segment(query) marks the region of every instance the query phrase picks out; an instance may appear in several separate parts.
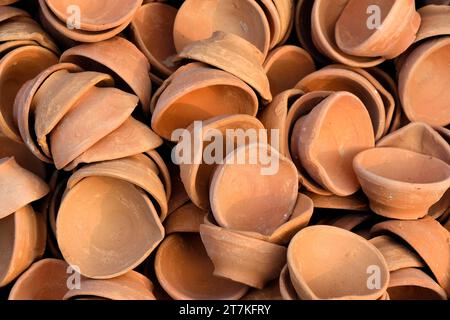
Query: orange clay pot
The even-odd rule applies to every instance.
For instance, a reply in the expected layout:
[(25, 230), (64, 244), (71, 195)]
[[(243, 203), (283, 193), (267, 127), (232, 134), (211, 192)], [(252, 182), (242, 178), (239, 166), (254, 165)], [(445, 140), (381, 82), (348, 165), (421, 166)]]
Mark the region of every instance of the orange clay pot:
[(450, 35), (450, 7), (447, 5), (428, 5), (419, 9), (418, 12), (421, 17), (421, 23), (420, 28), (417, 34), (416, 42), (433, 37), (437, 36), (446, 35)]

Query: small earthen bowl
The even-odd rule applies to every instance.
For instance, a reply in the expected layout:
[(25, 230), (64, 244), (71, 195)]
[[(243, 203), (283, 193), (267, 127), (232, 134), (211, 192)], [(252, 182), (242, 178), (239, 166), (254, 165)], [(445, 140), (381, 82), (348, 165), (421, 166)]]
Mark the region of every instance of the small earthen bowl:
[(207, 212), (199, 208), (192, 203), (188, 202), (175, 210), (171, 212), (167, 219), (165, 220), (164, 225), (166, 235), (174, 233), (200, 233), (200, 225), (204, 222)]
[[(447, 126), (450, 122), (450, 110), (448, 107), (448, 96), (446, 83), (450, 82), (450, 73), (448, 72), (448, 57), (450, 54), (450, 37), (443, 37), (427, 41), (412, 51), (408, 56), (400, 71), (399, 78), (399, 91), (403, 109), (410, 121), (415, 121), (424, 122), (434, 127), (439, 126)], [(432, 79), (427, 75), (433, 74)]]
[(360, 192), (346, 197), (342, 197), (334, 195), (323, 195), (317, 194), (313, 192), (305, 192), (305, 194), (311, 198), (314, 204), (314, 208), (327, 209), (341, 210), (354, 211), (368, 211), (369, 208), (367, 198)]
[(105, 177), (88, 177), (76, 184), (64, 197), (59, 210), (57, 220), (57, 232), (58, 244), (65, 259), (68, 263), (79, 267), (81, 274), (93, 279), (107, 279), (119, 276), (124, 274), (138, 265), (149, 255), (164, 237), (164, 230), (157, 215), (156, 211), (148, 198), (132, 184), (117, 179)]
[(348, 196), (357, 192), (360, 186), (353, 171), (352, 163), (355, 156), (360, 152), (375, 146), (373, 130), (369, 114), (360, 99), (348, 92), (335, 92), (314, 108), (304, 119), (301, 127), (298, 150), (302, 165), (315, 180), (326, 189), (339, 196)]
[(267, 19), (269, 25), (270, 35), (270, 49), (272, 49), (279, 43), (279, 39), (282, 37), (281, 32), (281, 23), (280, 16), (278, 12), (274, 2), (271, 0), (258, 0), (258, 5), (262, 8), (265, 15)]
[(174, 234), (167, 237), (158, 248), (155, 260), (155, 270), (159, 282), (164, 289), (172, 298), (182, 300), (225, 300), (240, 299), (246, 292), (248, 288), (247, 286), (228, 279), (218, 277), (213, 274), (214, 270), (214, 266), (209, 258), (199, 235), (194, 233), (190, 234), (182, 233), (184, 234)]
[[(263, 235), (270, 235), (279, 227), (288, 220), (294, 208), (298, 195), (298, 183), (297, 170), (294, 164), (271, 147), (262, 143), (252, 143), (248, 145), (242, 145), (227, 155), (222, 164), (217, 166), (212, 177), (210, 188), (210, 195), (211, 209), (218, 224), (223, 227), (241, 231), (257, 232)], [(272, 163), (279, 162), (273, 173), (265, 174), (264, 169), (270, 169), (263, 159), (268, 154)], [(245, 159), (245, 163), (240, 163), (237, 159)]]
[[(375, 300), (381, 297), (387, 289), (389, 278), (389, 271), (385, 259), (375, 246), (363, 238), (349, 231), (330, 226), (312, 226), (302, 230), (293, 238), (288, 248), (288, 265), (291, 280), (300, 299), (310, 300), (325, 299), (340, 300), (344, 299)], [(368, 285), (368, 271), (371, 267), (377, 270), (381, 286), (371, 290)]]
[(441, 160), (425, 155), (407, 150), (396, 148), (374, 148), (362, 152), (355, 157), (353, 165), (364, 192), (369, 197), (371, 209), (379, 215), (395, 219), (417, 219), (426, 215), (432, 205), (439, 201), (450, 186), (450, 166)]
[(421, 17), (421, 24), (416, 38), (416, 42), (433, 37), (450, 34), (450, 5), (435, 5), (431, 4), (423, 7), (417, 10)]
[(19, 277), (12, 288), (9, 296), (9, 300), (62, 300), (68, 290), (67, 283), (68, 277), (74, 273), (69, 273), (69, 266), (65, 261), (61, 260), (48, 258), (39, 261), (35, 263)]
[(235, 34), (245, 39), (255, 45), (266, 57), (270, 44), (270, 33), (269, 24), (264, 12), (257, 2), (252, 0), (215, 0), (206, 2), (202, 0), (186, 0), (180, 8), (175, 20), (173, 35), (174, 41), (178, 52), (181, 52), (188, 45), (195, 41), (207, 39), (216, 31), (222, 31)]
[(290, 277), (288, 265), (285, 265), (282, 271), (281, 272), (279, 279), (279, 286), (280, 292), (283, 298), (283, 300), (297, 300), (299, 299), (296, 291), (292, 284)]

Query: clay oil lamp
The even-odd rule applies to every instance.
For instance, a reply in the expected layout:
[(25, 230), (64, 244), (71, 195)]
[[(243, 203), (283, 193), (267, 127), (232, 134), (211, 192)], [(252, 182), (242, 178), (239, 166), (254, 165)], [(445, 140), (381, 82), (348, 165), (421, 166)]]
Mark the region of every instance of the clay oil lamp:
[(68, 290), (67, 283), (68, 277), (74, 273), (68, 273), (70, 267), (65, 261), (51, 258), (41, 260), (35, 263), (17, 279), (9, 295), (9, 300), (62, 300)]
[[(327, 299), (340, 300), (345, 299), (374, 300), (380, 298), (386, 290), (389, 282), (389, 271), (385, 259), (375, 246), (363, 238), (349, 231), (330, 226), (313, 226), (301, 230), (292, 240), (289, 244), (287, 258), (290, 276), (293, 285), (300, 299), (308, 300)], [(380, 285), (371, 289), (368, 285), (368, 271), (370, 266), (375, 266), (379, 269)]]
[(410, 249), (407, 244), (400, 240), (390, 236), (383, 235), (371, 239), (370, 242), (378, 248), (378, 249), (383, 255), (388, 265), (390, 272), (406, 268), (420, 268), (424, 267), (424, 262), (417, 254), (414, 250)]
[(389, 286), (387, 290), (391, 300), (447, 300), (447, 295), (443, 288), (438, 285), (433, 279), (420, 269), (410, 268), (407, 268), (391, 272)]
[(146, 195), (132, 184), (122, 180), (106, 177), (87, 177), (82, 180), (66, 193), (59, 209), (57, 220), (57, 235), (59, 247), (65, 259), (69, 264), (78, 266), (82, 275), (96, 279), (107, 279), (119, 276), (124, 274), (138, 265), (151, 253), (164, 237), (164, 230), (154, 207)]
[(158, 249), (155, 260), (155, 269), (158, 281), (164, 289), (172, 298), (182, 300), (231, 300), (241, 298), (246, 292), (248, 288), (246, 285), (227, 279), (215, 276), (214, 271), (214, 266), (210, 259), (199, 235), (195, 233), (179, 233), (170, 235), (162, 242)]
[(131, 23), (131, 28), (134, 41), (139, 49), (143, 52), (149, 61), (152, 67), (152, 72), (164, 78), (170, 75), (176, 69), (176, 65), (170, 60), (177, 54), (173, 40), (173, 29), (175, 18), (177, 14), (177, 9), (167, 4), (154, 2), (143, 5), (136, 13)]
[(277, 48), (270, 52), (264, 63), (264, 69), (268, 76), (272, 94), (273, 97), (284, 91), (292, 88), (303, 78), (307, 75), (315, 71), (315, 65), (311, 56), (302, 48), (290, 45), (286, 45)]
[(168, 213), (169, 215), (179, 208), (186, 204), (190, 202), (190, 199), (181, 180), (179, 167), (175, 165), (171, 165), (171, 178), (172, 192), (170, 197), (168, 200)]
[[(335, 26), (335, 37), (338, 47), (344, 52), (350, 55), (356, 56), (392, 59), (398, 56), (406, 50), (415, 40), (421, 21), (419, 13), (415, 12), (415, 1), (404, 1), (382, 0), (374, 2), (369, 0), (349, 0), (342, 12)], [(370, 21), (367, 12), (371, 5), (377, 5), (379, 9), (380, 19), (382, 18), (381, 24), (376, 26), (370, 26)], [(356, 32), (350, 32), (347, 30), (359, 30)]]
[(329, 58), (339, 63), (355, 67), (359, 67), (363, 68), (376, 66), (384, 61), (384, 58), (380, 57), (360, 57), (348, 54), (341, 50), (338, 45), (335, 36), (336, 25), (345, 8), (349, 2), (349, 0), (316, 0), (314, 2), (311, 14), (311, 32), (313, 41), (318, 50)]
[(277, 278), (286, 262), (286, 248), (282, 246), (258, 239), (233, 231), (209, 224), (202, 224), (200, 227), (200, 234), (207, 253), (214, 265), (214, 275), (230, 279), (247, 285), (256, 288), (263, 289), (268, 282)]
[(125, 274), (111, 279), (98, 280), (81, 277), (79, 285), (81, 287), (69, 290), (63, 297), (64, 300), (75, 300), (87, 298), (97, 300), (97, 299), (104, 300), (156, 300), (156, 299), (152, 292), (153, 286), (150, 280), (143, 275), (135, 271), (130, 271)]
[(260, 51), (266, 56), (269, 49), (271, 38), (269, 24), (263, 10), (256, 1), (250, 0), (215, 0), (206, 2), (201, 0), (186, 0), (181, 6), (176, 17), (173, 32), (173, 36), (176, 48), (179, 53), (187, 46), (193, 42), (209, 38), (216, 31), (223, 31), (228, 33), (232, 33), (249, 41)]
[(270, 35), (270, 44), (269, 48), (272, 49), (278, 45), (280, 37), (282, 39), (281, 21), (280, 16), (273, 0), (260, 0), (256, 3), (258, 3), (262, 9), (267, 19), (269, 25)]
[(285, 265), (280, 274), (279, 281), (279, 289), (281, 294), (283, 298), (283, 300), (298, 300), (298, 296), (296, 291), (292, 284), (290, 277), (288, 265)]
[(369, 223), (373, 215), (367, 212), (352, 212), (354, 213), (345, 214), (329, 220), (327, 224), (336, 227), (350, 231), (355, 232), (361, 225)]
[[(263, 235), (269, 235), (289, 219), (298, 197), (298, 183), (297, 170), (294, 164), (271, 147), (260, 143), (252, 143), (248, 145), (242, 145), (227, 155), (222, 164), (217, 166), (211, 179), (210, 192), (211, 209), (218, 224), (223, 227), (241, 231), (257, 232)], [(276, 173), (265, 174), (264, 169), (271, 170), (268, 164), (264, 164), (266, 154), (272, 163), (278, 162)], [(245, 163), (240, 163), (237, 159), (246, 159)]]
[(353, 167), (364, 192), (369, 197), (371, 209), (379, 215), (395, 219), (417, 219), (426, 215), (432, 205), (439, 201), (450, 186), (450, 166), (446, 163), (439, 159), (411, 151), (397, 148), (374, 148), (362, 152), (355, 157)]
[(158, 175), (160, 179), (163, 183), (165, 190), (167, 199), (170, 199), (172, 194), (172, 186), (171, 173), (170, 173), (165, 161), (164, 160), (156, 150), (146, 151), (145, 155), (149, 157), (156, 165), (158, 169), (159, 175)]
[(367, 198), (365, 198), (363, 194), (359, 192), (350, 196), (342, 197), (334, 195), (323, 195), (317, 194), (313, 192), (305, 192), (306, 195), (312, 199), (315, 208), (328, 209), (342, 210), (355, 211), (368, 211), (369, 208)]
[(173, 131), (179, 128), (186, 128), (192, 123), (197, 120), (204, 120), (216, 116), (227, 114), (248, 114), (252, 116), (256, 115), (258, 103), (256, 95), (251, 88), (242, 81), (227, 72), (202, 66), (193, 68), (180, 69), (174, 74), (172, 79), (168, 78), (169, 83), (158, 99), (156, 105), (152, 118), (152, 126), (153, 130), (165, 139), (171, 140)]
[(370, 115), (376, 140), (380, 139), (384, 133), (386, 125), (386, 112), (384, 106), (383, 100), (373, 84), (363, 76), (354, 71), (341, 68), (328, 67), (312, 73), (301, 80), (296, 86), (298, 88), (306, 92), (317, 91), (347, 91), (357, 96), (362, 101)]
[(45, 48), (37, 46), (26, 46), (15, 49), (9, 53), (0, 60), (0, 91), (1, 95), (0, 104), (0, 130), (9, 137), (17, 141), (21, 141), (16, 123), (14, 121), (14, 102), (16, 95), (23, 84), (37, 75), (43, 70), (57, 62), (57, 58), (52, 52)]
[(165, 231), (166, 235), (179, 232), (190, 233), (199, 233), (200, 229), (200, 225), (203, 224), (205, 217), (208, 213), (195, 206), (193, 203), (189, 202), (182, 206), (177, 209), (170, 214), (164, 223)]
[[(410, 121), (415, 121), (424, 122), (432, 126), (447, 126), (450, 122), (450, 110), (448, 107), (448, 97), (446, 84), (450, 81), (450, 74), (447, 70), (448, 61), (448, 57), (450, 53), (450, 37), (442, 37), (425, 42), (411, 52), (402, 67), (399, 76), (399, 88), (400, 96), (404, 111)], [(433, 74), (432, 79), (427, 75)]]
[(148, 116), (151, 96), (151, 83), (149, 75), (150, 67), (148, 60), (139, 50), (135, 45), (123, 38), (119, 37), (114, 38), (104, 41), (76, 46), (64, 52), (61, 57), (60, 61), (74, 63), (82, 67), (88, 71), (97, 71), (106, 73), (112, 75), (119, 87), (128, 92), (136, 94), (139, 98), (143, 110)]
[(281, 31), (279, 40), (279, 44), (283, 44), (286, 42), (290, 35), (294, 25), (294, 5), (295, 5), (293, 0), (273, 0), (279, 15), (281, 24)]
[(265, 301), (269, 300), (273, 301), (274, 300), (283, 300), (283, 297), (281, 295), (278, 280), (276, 279), (267, 284), (263, 289), (258, 289), (254, 288), (248, 291), (248, 293), (239, 300), (243, 300), (248, 301), (254, 300), (253, 301), (257, 300), (258, 301), (265, 300)]
[(447, 5), (428, 5), (419, 9), (418, 12), (421, 17), (421, 24), (416, 38), (416, 42), (418, 42), (428, 38), (450, 34), (450, 7)]
[(371, 231), (374, 236), (382, 234), (393, 234), (399, 237), (409, 244), (412, 249), (421, 257), (430, 270), (441, 287), (446, 291), (447, 296), (450, 292), (450, 234), (441, 224), (430, 217), (426, 217), (420, 220), (406, 221), (391, 220), (379, 223), (373, 227)]
[(194, 60), (208, 64), (228, 72), (234, 75), (248, 84), (257, 91), (264, 101), (270, 102), (272, 98), (269, 81), (262, 65), (264, 61), (264, 57), (258, 49), (249, 42), (242, 38), (231, 33), (227, 33), (219, 31), (214, 33), (211, 37), (205, 40), (194, 42), (185, 48), (179, 54), (180, 57)]
[[(196, 131), (194, 125), (190, 125), (188, 128), (190, 135), (190, 146), (201, 145), (203, 150), (192, 150), (192, 152), (201, 152), (201, 163), (194, 161), (180, 164), (180, 176), (186, 191), (193, 203), (199, 207), (206, 210), (210, 207), (209, 200), (209, 183), (216, 165), (208, 164), (203, 158), (205, 150), (211, 145), (206, 141), (211, 141), (209, 135), (220, 133), (223, 143), (220, 144), (218, 152), (222, 154), (222, 160), (226, 155), (226, 148), (228, 147), (225, 142), (226, 134), (226, 130), (255, 130), (255, 133), (259, 134), (259, 130), (264, 130), (263, 124), (253, 116), (241, 114), (220, 116), (211, 118), (202, 122), (202, 126), (201, 130)], [(185, 142), (181, 140), (176, 148), (183, 147)]]

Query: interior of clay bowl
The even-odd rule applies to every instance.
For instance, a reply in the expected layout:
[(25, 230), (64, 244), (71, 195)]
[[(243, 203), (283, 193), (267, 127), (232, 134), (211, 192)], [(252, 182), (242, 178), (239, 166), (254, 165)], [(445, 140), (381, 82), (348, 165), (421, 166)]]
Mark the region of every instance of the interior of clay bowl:
[(120, 275), (138, 265), (163, 238), (163, 231), (155, 210), (148, 199), (133, 184), (112, 178), (102, 177), (89, 177), (84, 179), (66, 194), (60, 207), (57, 219), (57, 231), (58, 243), (65, 259), (72, 265), (79, 266), (82, 274), (93, 278), (107, 278)]
[[(328, 226), (315, 226), (304, 229), (297, 234), (291, 242), (288, 251), (288, 261), (291, 278), (295, 277), (310, 294), (320, 299), (336, 299), (348, 297), (363, 298), (369, 296), (378, 298), (387, 287), (388, 273), (386, 262), (379, 251), (365, 239), (348, 231), (339, 228)], [(380, 282), (380, 289), (368, 289), (368, 270), (374, 266), (379, 268)]]
[(447, 126), (450, 122), (450, 110), (448, 103), (450, 100), (450, 92), (447, 87), (450, 82), (450, 73), (448, 69), (450, 53), (450, 37), (446, 37), (438, 40), (435, 45), (430, 48), (423, 54), (414, 59), (414, 52), (409, 56), (415, 60), (408, 59), (407, 63), (412, 64), (404, 79), (400, 78), (400, 89), (403, 103), (408, 117), (413, 121), (420, 121), (425, 122), (433, 126)]
[(0, 283), (1, 283), (10, 270), (10, 264), (13, 257), (14, 251), (15, 240), (16, 236), (15, 231), (16, 226), (15, 219), (16, 214), (12, 214), (0, 220), (0, 245), (2, 249), (2, 253), (0, 256)]
[(45, 0), (47, 5), (58, 18), (63, 21), (69, 21), (72, 15), (77, 13), (79, 9), (80, 23), (81, 30), (96, 31), (106, 30), (117, 26), (123, 23), (135, 12), (142, 2), (142, 0), (108, 0), (106, 5), (105, 1), (92, 0), (88, 1), (82, 0)]
[(246, 286), (227, 279), (217, 277), (213, 275), (214, 266), (207, 254), (199, 234), (194, 233), (172, 234), (163, 242), (158, 250), (155, 262), (155, 268), (158, 279), (165, 290), (175, 299), (197, 299), (201, 300), (218, 299), (238, 299), (246, 292)]
[(426, 184), (438, 183), (450, 179), (450, 166), (444, 162), (438, 159), (432, 157), (407, 150), (395, 148), (374, 148), (363, 152), (355, 158), (355, 165), (373, 176), (381, 177), (389, 180), (407, 183)]

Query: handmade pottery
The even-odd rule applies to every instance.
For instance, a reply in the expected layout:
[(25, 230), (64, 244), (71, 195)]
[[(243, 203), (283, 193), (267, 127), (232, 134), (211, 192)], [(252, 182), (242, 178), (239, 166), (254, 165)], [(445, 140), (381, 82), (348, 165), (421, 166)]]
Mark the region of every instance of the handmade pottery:
[(366, 224), (372, 220), (373, 216), (371, 213), (365, 212), (352, 212), (354, 213), (345, 214), (332, 219), (326, 224), (336, 227), (350, 231), (352, 231), (356, 233), (355, 230), (362, 226), (360, 225)]
[(256, 115), (258, 103), (256, 95), (250, 87), (237, 78), (223, 71), (204, 67), (199, 67), (195, 68), (189, 68), (184, 72), (175, 73), (173, 79), (169, 79), (170, 82), (159, 98), (152, 116), (152, 127), (154, 131), (164, 138), (172, 141), (177, 138), (172, 136), (174, 130), (187, 127), (197, 120), (204, 120), (215, 116), (227, 114), (248, 114), (252, 116)]
[(269, 80), (271, 91), (273, 97), (284, 91), (292, 88), (303, 78), (307, 75), (315, 71), (315, 65), (311, 55), (303, 49), (299, 47), (291, 45), (285, 45), (277, 48), (270, 52), (263, 65)]
[(306, 195), (312, 199), (315, 208), (332, 209), (342, 210), (357, 211), (367, 211), (369, 208), (367, 199), (365, 198), (363, 194), (357, 193), (350, 196), (344, 197), (333, 195), (323, 195), (317, 194), (313, 192), (306, 192)]
[(450, 186), (450, 166), (441, 160), (425, 155), (407, 150), (395, 148), (374, 148), (362, 152), (355, 157), (353, 167), (364, 192), (369, 197), (371, 209), (378, 214), (387, 217), (397, 219), (417, 219), (426, 215), (430, 207), (440, 199)]
[(166, 235), (180, 232), (187, 233), (199, 233), (200, 229), (200, 225), (204, 222), (205, 217), (207, 213), (194, 205), (194, 204), (189, 202), (170, 213), (170, 214), (164, 223), (165, 231)]
[[(421, 21), (420, 16), (415, 9), (415, 2), (412, 0), (403, 1), (383, 0), (374, 1), (368, 0), (349, 0), (336, 23), (335, 30), (335, 37), (338, 47), (347, 54), (355, 56), (372, 57), (383, 57), (387, 59), (392, 59), (398, 56), (405, 51), (415, 40)], [(370, 25), (371, 21), (368, 17), (368, 9), (371, 5), (379, 7), (380, 25)], [(347, 30), (355, 30), (355, 32), (350, 32)]]
[[(450, 53), (450, 37), (443, 37), (427, 41), (422, 44), (409, 54), (401, 69), (399, 76), (399, 90), (404, 112), (410, 121), (415, 121), (424, 122), (432, 126), (447, 126), (450, 122), (450, 110), (447, 106), (449, 101), (446, 84), (450, 81), (450, 74), (447, 70), (448, 57)], [(428, 75), (430, 74), (434, 75), (431, 79)]]
[(16, 17), (30, 17), (29, 13), (21, 9), (10, 6), (6, 6), (16, 1), (12, 0), (1, 0), (0, 3), (1, 6), (0, 11), (0, 22), (3, 22)]
[(418, 256), (416, 252), (408, 247), (405, 243), (393, 237), (385, 235), (383, 235), (371, 239), (370, 242), (377, 247), (380, 252), (382, 253), (388, 265), (390, 272), (406, 268), (420, 268), (424, 267), (424, 263), (422, 259)]
[[(263, 124), (254, 117), (249, 115), (238, 114), (234, 115), (219, 116), (211, 118), (202, 122), (202, 126), (200, 130), (193, 125), (188, 126), (191, 149), (195, 146), (202, 146), (197, 150), (191, 150), (193, 157), (198, 155), (201, 156), (200, 161), (190, 161), (180, 164), (180, 176), (186, 191), (193, 203), (199, 207), (206, 210), (210, 207), (209, 198), (209, 188), (211, 177), (215, 168), (215, 164), (208, 164), (211, 160), (204, 158), (206, 152), (211, 146), (209, 142), (214, 142), (213, 147), (219, 142), (217, 135), (220, 134), (221, 144), (220, 142), (219, 150), (215, 149), (214, 158), (221, 162), (229, 149), (235, 145), (239, 141), (233, 141), (233, 145), (228, 145), (232, 142), (224, 139), (231, 139), (236, 140), (239, 138), (227, 135), (227, 130), (252, 130), (257, 135), (255, 139), (259, 139), (260, 130), (264, 130)], [(185, 148), (184, 136), (177, 146), (175, 150), (178, 154), (182, 152), (179, 148)]]
[(279, 43), (279, 39), (282, 37), (281, 32), (282, 32), (281, 28), (281, 19), (274, 2), (271, 0), (257, 0), (257, 2), (262, 9), (267, 19), (269, 25), (270, 35), (270, 44), (269, 48), (272, 49)]
[(307, 92), (314, 91), (346, 91), (355, 95), (363, 102), (369, 113), (371, 119), (376, 140), (380, 139), (383, 135), (385, 127), (386, 115), (383, 101), (380, 95), (371, 83), (366, 78), (354, 71), (338, 68), (329, 67), (312, 73), (301, 80), (295, 87)]
[(284, 300), (298, 300), (298, 296), (292, 284), (290, 277), (288, 265), (285, 265), (281, 272), (279, 279), (279, 286), (280, 292)]
[(280, 37), (278, 40), (282, 45), (286, 41), (290, 34), (293, 27), (294, 21), (294, 0), (273, 0), (277, 10), (280, 17), (281, 28)]
[(37, 75), (42, 71), (53, 64), (57, 63), (57, 58), (52, 52), (45, 48), (32, 45), (34, 46), (26, 46), (18, 48), (12, 51), (0, 60), (0, 92), (1, 96), (0, 103), (0, 130), (8, 137), (20, 142), (19, 132), (13, 118), (14, 100), (16, 95), (23, 84)]
[(262, 289), (271, 280), (277, 278), (286, 262), (286, 248), (281, 246), (247, 236), (212, 225), (206, 224), (200, 225), (200, 234), (208, 255), (214, 265), (214, 275), (230, 279), (250, 286), (256, 288)]
[(171, 175), (165, 162), (156, 150), (146, 151), (146, 155), (150, 157), (150, 158), (157, 166), (159, 170), (159, 176), (164, 185), (166, 194), (166, 198), (169, 199), (171, 198), (172, 190), (172, 188)]
[(376, 236), (380, 234), (391, 233), (401, 238), (409, 244), (421, 257), (434, 275), (441, 287), (449, 294), (450, 290), (450, 236), (448, 231), (436, 221), (430, 217), (425, 218), (413, 221), (398, 221), (392, 220), (379, 223), (372, 228), (371, 233)]
[[(349, 231), (329, 226), (311, 226), (300, 231), (292, 240), (288, 248), (287, 258), (290, 276), (294, 287), (300, 299), (350, 299), (367, 300), (380, 298), (386, 290), (389, 280), (389, 271), (385, 259), (375, 246), (363, 238)], [(371, 289), (368, 285), (368, 271), (371, 266), (377, 267), (380, 284), (378, 288)]]
[(173, 29), (175, 18), (177, 14), (177, 9), (169, 5), (161, 3), (149, 3), (139, 8), (134, 17), (131, 23), (131, 29), (134, 40), (138, 48), (145, 54), (153, 68), (152, 73), (156, 69), (158, 74), (165, 76), (170, 75), (177, 67), (171, 60), (177, 54), (173, 40)]
[(273, 301), (274, 300), (283, 300), (283, 297), (281, 295), (278, 280), (276, 279), (267, 284), (263, 289), (258, 289), (254, 288), (248, 291), (249, 292), (240, 299), (241, 300), (249, 301), (253, 300), (254, 301), (269, 300)]
[(270, 102), (272, 98), (269, 81), (265, 72), (262, 66), (264, 58), (257, 49), (250, 43), (234, 34), (230, 34), (220, 31), (216, 32), (208, 39), (195, 42), (183, 49), (179, 54), (180, 57), (199, 61), (213, 66), (228, 72), (234, 75), (254, 88), (265, 101)]
[(165, 239), (159, 247), (155, 259), (155, 269), (158, 280), (164, 289), (172, 298), (182, 300), (229, 300), (241, 298), (246, 292), (248, 288), (246, 285), (235, 282), (231, 280), (218, 277), (214, 275), (214, 266), (208, 256), (199, 234), (172, 234)]
[(0, 219), (5, 217), (13, 213), (32, 202), (42, 198), (49, 192), (49, 188), (45, 182), (39, 177), (18, 165), (14, 158), (4, 158), (0, 160)]
[[(124, 23), (130, 19), (142, 4), (142, 0), (119, 0), (108, 1), (107, 5), (102, 1), (90, 1), (88, 2), (80, 0), (76, 1), (70, 0), (44, 0), (53, 13), (62, 21), (69, 21), (71, 17), (71, 9), (75, 5), (80, 12), (79, 28), (82, 30), (91, 31), (102, 31), (116, 27)], [(99, 10), (101, 13), (99, 16)]]
[(351, 93), (343, 92), (335, 92), (314, 108), (304, 120), (301, 130), (298, 149), (301, 162), (303, 166), (314, 179), (326, 189), (339, 196), (347, 196), (356, 192), (360, 187), (352, 167), (353, 158), (360, 152), (374, 146), (373, 132), (369, 115), (361, 101)]
[(418, 12), (421, 17), (421, 23), (420, 28), (417, 34), (416, 43), (425, 39), (437, 36), (446, 35), (450, 35), (450, 7), (447, 5), (428, 5), (419, 9)]
[(64, 197), (59, 210), (57, 220), (57, 233), (58, 243), (65, 260), (72, 265), (78, 266), (82, 275), (96, 279), (107, 279), (119, 276), (124, 274), (138, 265), (149, 255), (164, 237), (164, 230), (160, 222), (155, 209), (148, 198), (131, 183), (108, 177), (87, 177), (75, 185)]
[(410, 268), (407, 268), (391, 272), (389, 286), (387, 290), (391, 300), (447, 300), (447, 295), (443, 288), (438, 285), (433, 279), (420, 269)]
[(44, 259), (35, 263), (19, 277), (12, 288), (8, 300), (62, 300), (67, 291), (69, 290), (67, 286), (69, 276), (74, 274), (67, 271), (70, 271), (70, 267), (65, 261), (56, 259)]
[(250, 42), (260, 51), (266, 56), (270, 45), (270, 33), (269, 24), (263, 11), (256, 1), (248, 0), (215, 0), (211, 1), (193, 0), (186, 0), (182, 5), (179, 10), (175, 20), (173, 35), (176, 49), (180, 53), (190, 44), (195, 41), (207, 39), (216, 31), (223, 31), (228, 33), (232, 33)]
[[(223, 164), (217, 166), (211, 181), (210, 192), (211, 208), (215, 218), (220, 226), (237, 230), (257, 232), (263, 235), (269, 235), (289, 219), (296, 202), (298, 194), (298, 180), (296, 167), (293, 163), (269, 146), (262, 143), (251, 143), (253, 144), (239, 146), (225, 157)], [(277, 162), (277, 168), (269, 168), (269, 164), (273, 166)], [(264, 173), (268, 169), (274, 169), (274, 172)], [(246, 159), (240, 163), (238, 159)], [(271, 163), (264, 163), (270, 161)]]
[(119, 37), (115, 37), (111, 39), (91, 44), (85, 44), (73, 47), (63, 53), (60, 60), (62, 62), (71, 62), (85, 68), (86, 70), (103, 72), (111, 74), (115, 79), (117, 84), (123, 87), (123, 89), (135, 93), (139, 98), (143, 110), (148, 116), (150, 112), (149, 108), (151, 96), (151, 82), (149, 76), (150, 66), (144, 54), (140, 52), (135, 45), (123, 38)]

